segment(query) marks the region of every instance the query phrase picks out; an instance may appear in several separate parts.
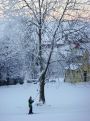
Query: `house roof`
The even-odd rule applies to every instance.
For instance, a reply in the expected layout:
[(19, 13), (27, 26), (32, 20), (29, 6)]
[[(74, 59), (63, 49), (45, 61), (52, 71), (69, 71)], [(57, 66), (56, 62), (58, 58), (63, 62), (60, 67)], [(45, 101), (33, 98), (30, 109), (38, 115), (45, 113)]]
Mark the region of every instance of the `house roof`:
[(73, 63), (65, 67), (65, 70), (69, 70), (67, 69), (73, 70), (77, 70), (82, 64), (81, 63), (77, 64), (73, 64)]

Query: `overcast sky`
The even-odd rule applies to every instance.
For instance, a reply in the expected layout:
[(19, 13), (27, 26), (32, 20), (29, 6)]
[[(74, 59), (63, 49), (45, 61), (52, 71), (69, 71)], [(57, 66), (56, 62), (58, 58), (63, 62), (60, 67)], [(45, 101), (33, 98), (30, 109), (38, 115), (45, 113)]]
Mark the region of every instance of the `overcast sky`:
[[(75, 6), (76, 9), (73, 13), (73, 10), (69, 10), (69, 14), (70, 12), (72, 16), (74, 15), (77, 19), (77, 16), (88, 18), (90, 21), (90, 0), (72, 0), (77, 2), (77, 4)], [(7, 15), (8, 11), (7, 12), (8, 8), (10, 12), (11, 7), (10, 9), (11, 5), (9, 4), (15, 0), (0, 0), (0, 18), (1, 18), (5, 15)], [(67, 0), (63, 0), (63, 3), (65, 1)], [(26, 0), (29, 1), (31, 0)], [(58, 0), (61, 1), (62, 1), (62, 0)], [(20, 0), (16, 0), (18, 1)], [(77, 13), (78, 11), (78, 15)], [(22, 1), (23, 1), (24, 0), (22, 0)], [(35, 1), (36, 0), (34, 0), (34, 1)], [(9, 1), (9, 2), (8, 3), (8, 1)], [(10, 1), (11, 1), (11, 2), (10, 3)], [(20, 6), (19, 5), (19, 7), (20, 7)]]

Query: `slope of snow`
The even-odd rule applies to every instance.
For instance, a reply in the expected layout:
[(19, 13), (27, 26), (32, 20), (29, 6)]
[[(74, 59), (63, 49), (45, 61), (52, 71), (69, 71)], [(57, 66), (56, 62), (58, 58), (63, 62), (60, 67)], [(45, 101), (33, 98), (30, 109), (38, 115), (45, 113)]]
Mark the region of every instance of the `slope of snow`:
[[(46, 104), (43, 106), (37, 106), (38, 98), (38, 87), (40, 86), (33, 84), (25, 84), (21, 86), (22, 85), (10, 86), (0, 87), (0, 121), (90, 121), (90, 83), (71, 84), (65, 83), (58, 81), (56, 82), (58, 83), (47, 83), (45, 89), (46, 100)], [(34, 102), (33, 106), (33, 110), (35, 114), (32, 115), (28, 115), (28, 99), (30, 95), (32, 96), (35, 102)]]

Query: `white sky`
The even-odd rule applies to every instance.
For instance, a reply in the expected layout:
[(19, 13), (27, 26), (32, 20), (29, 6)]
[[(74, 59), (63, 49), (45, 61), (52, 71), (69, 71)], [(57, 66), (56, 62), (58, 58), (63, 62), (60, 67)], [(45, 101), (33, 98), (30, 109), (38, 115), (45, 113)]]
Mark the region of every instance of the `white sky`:
[[(72, 1), (76, 1), (79, 4), (75, 5), (76, 7), (74, 8), (79, 9), (73, 12), (73, 10), (69, 10), (69, 13), (72, 13), (72, 17), (73, 15), (76, 16), (77, 19), (77, 16), (81, 16), (82, 15), (82, 17), (88, 18), (90, 20), (90, 0), (72, 0)], [(13, 0), (0, 0), (1, 2), (0, 2), (0, 18), (3, 17), (4, 13), (6, 14), (7, 13), (7, 9), (10, 8), (10, 5)], [(18, 4), (17, 8), (21, 6)], [(30, 1), (30, 0), (27, 0), (27, 1)], [(78, 12), (78, 15), (77, 12)], [(61, 1), (59, 0), (59, 1)], [(12, 1), (10, 2), (10, 1)], [(19, 1), (19, 0), (18, 1)], [(35, 1), (35, 0), (34, 0)], [(36, 0), (37, 1), (37, 0)], [(64, 0), (63, 0), (64, 1)], [(66, 0), (65, 0), (66, 1)], [(9, 1), (9, 2), (8, 2)], [(81, 10), (80, 10), (81, 9)], [(10, 10), (9, 11), (10, 11)]]

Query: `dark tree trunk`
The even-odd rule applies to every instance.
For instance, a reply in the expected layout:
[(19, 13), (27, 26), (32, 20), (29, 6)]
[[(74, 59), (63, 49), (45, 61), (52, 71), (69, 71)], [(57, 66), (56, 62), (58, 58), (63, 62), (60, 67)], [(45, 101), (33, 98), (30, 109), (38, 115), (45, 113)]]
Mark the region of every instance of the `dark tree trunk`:
[(44, 105), (45, 101), (45, 96), (44, 92), (45, 78), (45, 73), (42, 73), (43, 72), (44, 68), (43, 65), (42, 52), (42, 20), (41, 15), (42, 17), (41, 12), (41, 0), (37, 1), (39, 2), (39, 34), (38, 32), (39, 40), (39, 54), (40, 68), (40, 73), (41, 73), (43, 74), (41, 74), (39, 79), (40, 85), (40, 90), (39, 101), (43, 103)]
[(43, 103), (44, 105), (45, 101), (45, 91), (44, 93), (45, 88), (44, 90), (45, 84), (45, 74), (44, 72), (41, 76), (39, 82), (40, 80), (40, 94), (39, 101)]

